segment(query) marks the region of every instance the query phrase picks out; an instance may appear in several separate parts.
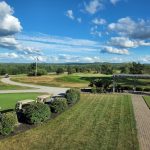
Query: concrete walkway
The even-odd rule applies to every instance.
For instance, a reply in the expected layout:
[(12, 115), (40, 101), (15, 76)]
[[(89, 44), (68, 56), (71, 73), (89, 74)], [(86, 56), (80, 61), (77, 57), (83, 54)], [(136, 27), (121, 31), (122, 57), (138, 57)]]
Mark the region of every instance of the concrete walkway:
[(1, 80), (2, 82), (7, 84), (16, 85), (20, 86), (33, 88), (34, 89), (24, 90), (0, 90), (0, 93), (21, 93), (32, 92), (36, 92), (47, 93), (55, 95), (53, 96), (64, 94), (68, 88), (64, 88), (52, 87), (44, 86), (36, 85), (21, 83), (16, 82), (12, 81), (8, 78), (2, 78)]
[(140, 147), (141, 150), (150, 150), (150, 110), (147, 106), (142, 97), (143, 96), (137, 95), (132, 95), (132, 99), (134, 112), (136, 121), (136, 124), (138, 132), (138, 136)]

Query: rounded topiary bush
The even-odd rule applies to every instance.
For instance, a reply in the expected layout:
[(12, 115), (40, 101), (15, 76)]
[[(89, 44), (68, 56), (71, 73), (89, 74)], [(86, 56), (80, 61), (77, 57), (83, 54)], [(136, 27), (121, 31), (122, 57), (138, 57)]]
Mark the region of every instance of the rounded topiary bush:
[(67, 109), (68, 106), (66, 98), (58, 97), (57, 97), (54, 99), (55, 100), (50, 103), (50, 108), (53, 113), (58, 113), (62, 112)]
[(17, 116), (15, 112), (7, 112), (9, 113), (4, 113), (0, 115), (0, 133), (3, 135), (8, 135), (12, 132), (14, 131), (15, 126), (19, 125), (18, 124)]
[(80, 100), (80, 91), (77, 89), (69, 89), (68, 91), (67, 89), (66, 95), (67, 103), (69, 104), (73, 104)]
[(40, 103), (34, 103), (30, 105), (29, 105), (24, 108), (24, 110), (23, 114), (27, 123), (32, 124), (38, 124), (45, 121), (50, 117), (51, 113), (48, 105)]

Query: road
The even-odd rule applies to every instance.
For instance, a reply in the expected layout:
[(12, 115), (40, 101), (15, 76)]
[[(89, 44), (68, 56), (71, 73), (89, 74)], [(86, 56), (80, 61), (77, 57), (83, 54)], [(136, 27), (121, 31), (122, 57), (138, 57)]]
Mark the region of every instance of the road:
[(29, 84), (15, 82), (10, 80), (10, 78), (2, 78), (1, 80), (2, 82), (7, 84), (20, 86), (34, 88), (32, 89), (31, 89), (27, 90), (29, 89), (21, 90), (0, 90), (0, 93), (20, 93), (33, 92), (37, 92), (46, 93), (53, 94), (55, 96), (64, 94), (68, 88), (51, 87), (45, 86), (44, 86)]

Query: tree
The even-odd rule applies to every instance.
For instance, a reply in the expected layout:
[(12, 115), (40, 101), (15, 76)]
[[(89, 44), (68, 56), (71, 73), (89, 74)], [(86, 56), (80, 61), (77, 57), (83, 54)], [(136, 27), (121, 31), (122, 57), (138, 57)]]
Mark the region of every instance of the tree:
[(59, 68), (56, 70), (56, 74), (60, 74), (64, 73), (64, 69), (63, 68)]
[(129, 74), (130, 72), (130, 70), (131, 64), (127, 63), (129, 64), (126, 64), (120, 67), (121, 74), (122, 73)]
[(113, 68), (111, 64), (103, 64), (101, 67), (101, 73), (104, 74), (108, 74), (106, 75), (110, 74), (113, 74)]
[(133, 74), (142, 74), (144, 69), (144, 65), (143, 65), (138, 62), (139, 63), (133, 62), (131, 67), (130, 68), (130, 73)]
[(112, 84), (112, 80), (110, 79), (105, 78), (103, 79), (96, 79), (90, 82), (89, 86), (98, 88), (102, 88), (103, 90), (107, 90), (110, 86)]
[(72, 74), (76, 72), (76, 71), (72, 66), (68, 66), (67, 69), (68, 74)]

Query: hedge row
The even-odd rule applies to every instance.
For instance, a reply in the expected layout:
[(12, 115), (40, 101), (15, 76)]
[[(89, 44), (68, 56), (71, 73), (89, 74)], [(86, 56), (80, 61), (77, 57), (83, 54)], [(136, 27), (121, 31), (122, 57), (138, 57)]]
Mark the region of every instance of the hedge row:
[[(71, 89), (67, 91), (66, 94), (65, 98), (63, 97), (57, 97), (49, 104), (37, 103), (33, 103), (29, 105), (24, 106), (23, 109), (19, 110), (16, 109), (16, 112), (12, 112), (0, 114), (0, 134), (4, 135), (8, 135), (12, 132), (13, 132), (16, 125), (18, 125), (18, 119), (20, 123), (21, 122), (31, 124), (38, 124), (44, 122), (50, 118), (51, 117), (51, 113), (60, 113), (64, 111), (68, 108), (68, 105), (72, 105), (79, 101), (80, 99), (80, 91), (75, 89)], [(17, 116), (16, 114), (17, 112)]]

